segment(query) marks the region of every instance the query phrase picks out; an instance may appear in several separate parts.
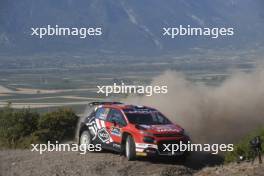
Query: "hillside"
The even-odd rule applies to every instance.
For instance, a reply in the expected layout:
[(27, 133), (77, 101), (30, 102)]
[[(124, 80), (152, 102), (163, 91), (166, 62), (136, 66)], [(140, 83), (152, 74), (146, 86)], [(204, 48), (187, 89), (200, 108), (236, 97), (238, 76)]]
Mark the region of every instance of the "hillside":
[[(232, 47), (237, 48), (241, 47), (258, 46), (263, 44), (263, 36), (262, 32), (264, 28), (264, 17), (263, 8), (264, 4), (262, 0), (217, 0), (213, 1), (209, 0), (202, 0), (198, 2), (195, 0), (169, 0), (165, 1), (159, 0), (128, 1), (120, 0), (79, 0), (75, 1), (71, 0), (31, 0), (19, 1), (3, 0), (0, 5), (0, 51), (4, 51), (9, 54), (19, 52), (33, 53), (50, 51), (75, 52), (93, 52), (122, 54), (131, 54), (129, 55), (142, 54), (150, 55), (155, 54), (179, 51), (183, 49), (195, 47)], [(58, 25), (64, 27), (82, 27), (99, 26), (103, 28), (103, 35), (95, 39), (79, 39), (68, 37), (64, 37), (40, 39), (32, 37), (30, 27), (44, 27), (48, 25)], [(235, 36), (230, 38), (226, 37), (216, 40), (200, 37), (191, 37), (181, 38), (174, 40), (162, 37), (163, 27), (177, 27), (182, 24), (197, 27), (231, 27), (235, 28)]]

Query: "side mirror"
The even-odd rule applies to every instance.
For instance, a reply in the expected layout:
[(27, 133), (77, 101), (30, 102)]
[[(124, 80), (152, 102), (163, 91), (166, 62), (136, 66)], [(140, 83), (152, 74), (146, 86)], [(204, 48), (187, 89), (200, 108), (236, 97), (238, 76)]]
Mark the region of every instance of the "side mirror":
[(114, 126), (117, 126), (117, 123), (115, 119), (113, 122)]

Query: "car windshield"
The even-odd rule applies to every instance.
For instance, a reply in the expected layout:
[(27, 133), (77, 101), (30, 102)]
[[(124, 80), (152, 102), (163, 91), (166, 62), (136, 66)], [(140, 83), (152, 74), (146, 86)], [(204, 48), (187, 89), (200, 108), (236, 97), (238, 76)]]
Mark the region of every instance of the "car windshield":
[(160, 113), (159, 112), (143, 113), (136, 113), (134, 112), (132, 113), (127, 112), (125, 113), (130, 123), (136, 124), (149, 125), (169, 124), (171, 124), (171, 122), (165, 117)]

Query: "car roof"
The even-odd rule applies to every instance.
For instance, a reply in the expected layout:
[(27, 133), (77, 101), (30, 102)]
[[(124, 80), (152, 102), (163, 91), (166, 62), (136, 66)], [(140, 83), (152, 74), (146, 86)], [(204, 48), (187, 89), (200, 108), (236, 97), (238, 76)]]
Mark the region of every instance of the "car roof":
[(133, 105), (125, 104), (111, 104), (109, 105), (102, 105), (102, 107), (111, 108), (117, 109), (125, 111), (157, 111), (156, 109), (146, 106)]
[(136, 105), (126, 104), (119, 102), (92, 102), (88, 104), (90, 105), (88, 106), (93, 107), (97, 107), (97, 108), (101, 107), (117, 109), (122, 110), (126, 112), (144, 112), (142, 111), (146, 112), (149, 111), (149, 112), (153, 111), (157, 111), (157, 110), (151, 107), (145, 106)]

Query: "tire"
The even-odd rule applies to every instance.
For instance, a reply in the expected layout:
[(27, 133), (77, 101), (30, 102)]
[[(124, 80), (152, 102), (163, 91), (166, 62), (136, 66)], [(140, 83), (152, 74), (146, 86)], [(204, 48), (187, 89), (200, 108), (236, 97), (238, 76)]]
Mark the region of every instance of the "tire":
[(81, 135), (79, 141), (81, 150), (82, 149), (83, 151), (83, 148), (84, 150), (83, 145), (87, 145), (92, 144), (91, 136), (89, 132), (87, 131), (83, 131)]
[(136, 155), (135, 144), (133, 137), (129, 135), (128, 137), (127, 135), (125, 146), (125, 155), (129, 161), (131, 161), (136, 159)]

